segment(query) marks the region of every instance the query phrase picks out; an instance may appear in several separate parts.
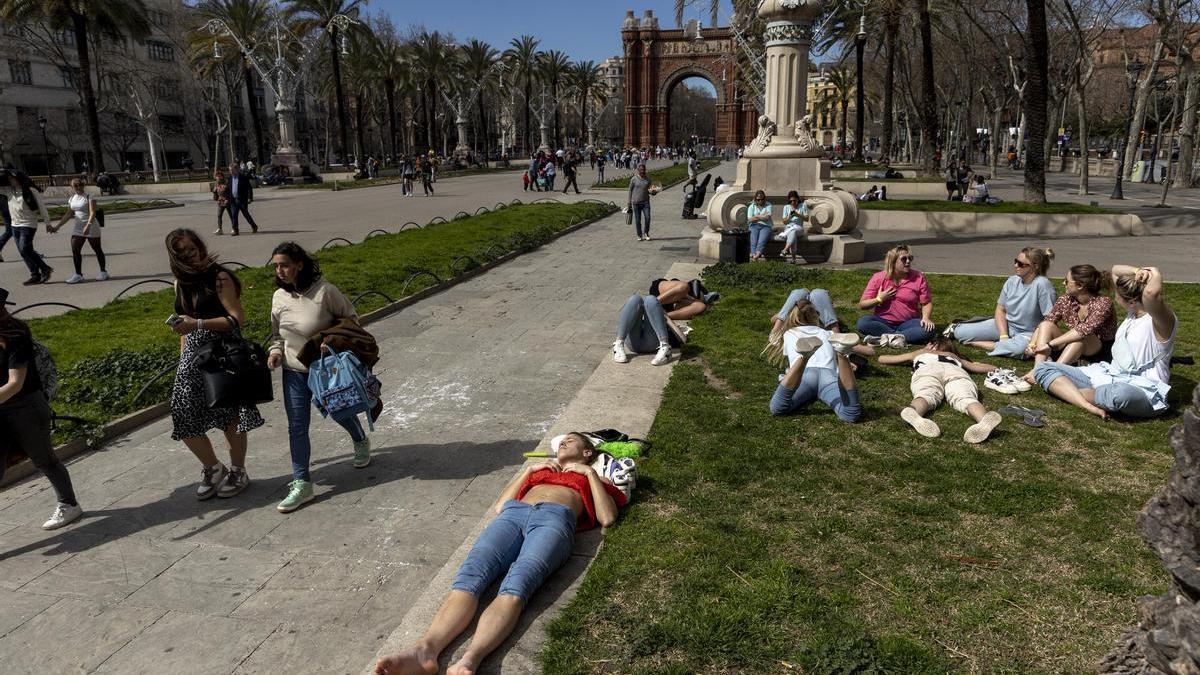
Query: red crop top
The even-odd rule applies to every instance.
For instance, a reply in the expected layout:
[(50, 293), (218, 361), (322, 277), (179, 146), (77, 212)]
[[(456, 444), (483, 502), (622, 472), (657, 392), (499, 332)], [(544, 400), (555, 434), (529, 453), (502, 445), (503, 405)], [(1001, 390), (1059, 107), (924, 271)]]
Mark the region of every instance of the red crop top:
[[(579, 516), (576, 527), (577, 531), (586, 531), (596, 526), (596, 511), (587, 477), (582, 474), (566, 471), (556, 471), (549, 469), (542, 469), (531, 474), (515, 495), (515, 499), (520, 500), (536, 485), (556, 485), (571, 488), (579, 494), (583, 502), (584, 510)], [(618, 508), (625, 506), (628, 500), (619, 488), (601, 479), (601, 483)]]

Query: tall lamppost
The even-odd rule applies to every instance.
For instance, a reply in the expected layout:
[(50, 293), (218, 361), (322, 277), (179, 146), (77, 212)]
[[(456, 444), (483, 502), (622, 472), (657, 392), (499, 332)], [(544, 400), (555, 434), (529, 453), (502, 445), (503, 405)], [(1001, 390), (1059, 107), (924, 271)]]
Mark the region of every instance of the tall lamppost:
[(49, 185), (54, 185), (54, 178), (50, 155), (48, 149), (48, 142), (46, 132), (47, 119), (43, 117), (38, 117), (37, 124), (41, 133), (43, 144), (43, 150), (44, 160), (48, 177)]
[(856, 52), (856, 105), (855, 134), (856, 142), (852, 162), (864, 162), (863, 147), (864, 117), (865, 111), (863, 75), (864, 46), (867, 38), (865, 22), (865, 3), (864, 3), (858, 31), (855, 42)]
[[(287, 166), (297, 176), (309, 171), (309, 160), (295, 142), (295, 98), (314, 57), (319, 53), (323, 38), (335, 27), (341, 30), (341, 54), (349, 55), (346, 32), (352, 25), (360, 25), (359, 21), (345, 14), (337, 14), (325, 25), (320, 36), (314, 33), (301, 38), (291, 32), (279, 15), (273, 16), (267, 31), (270, 37), (258, 42), (255, 36), (246, 36), (252, 41), (249, 46), (221, 19), (212, 19), (202, 26), (214, 36), (213, 59), (221, 59), (220, 44), (215, 37), (225, 36), (231, 39), (259, 74), (264, 86), (270, 87), (276, 101), (275, 106), (279, 128), (279, 144), (271, 158), (272, 164)], [(268, 53), (258, 53), (264, 46)]]
[(1119, 153), (1114, 188), (1110, 198), (1115, 200), (1124, 199), (1122, 182), (1125, 163), (1124, 162), (1126, 151), (1132, 131), (1133, 109), (1138, 77), (1144, 66), (1140, 61), (1134, 61), (1127, 66), (1127, 72), (1129, 84), (1128, 114), (1130, 122), (1126, 127), (1126, 132)]

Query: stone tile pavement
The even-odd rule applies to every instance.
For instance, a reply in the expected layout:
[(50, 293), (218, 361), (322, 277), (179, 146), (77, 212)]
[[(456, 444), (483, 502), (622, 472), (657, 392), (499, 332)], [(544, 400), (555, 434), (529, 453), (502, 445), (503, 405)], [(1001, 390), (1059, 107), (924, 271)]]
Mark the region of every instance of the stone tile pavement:
[(372, 325), (385, 355), (378, 367), (388, 405), (373, 434), (374, 462), (364, 470), (352, 469), (350, 439), (329, 421), (313, 422), (315, 501), (287, 516), (274, 511), (290, 480), (285, 417), (278, 401), (261, 408), (269, 424), (251, 434), (247, 465), (254, 484), (237, 499), (197, 502), (193, 496), (199, 465), (182, 444), (169, 440), (169, 420), (160, 420), (69, 463), (85, 517), (57, 533), (38, 527), (53, 506), (53, 494), (40, 476), (0, 491), (0, 673), (55, 672), (154, 673), (359, 672), (371, 659), (464, 542), (515, 469), (552, 426), (608, 352), (620, 303), (678, 261), (694, 261), (702, 221), (679, 221), (680, 193), (675, 189), (655, 198), (655, 241), (638, 243), (619, 213)]

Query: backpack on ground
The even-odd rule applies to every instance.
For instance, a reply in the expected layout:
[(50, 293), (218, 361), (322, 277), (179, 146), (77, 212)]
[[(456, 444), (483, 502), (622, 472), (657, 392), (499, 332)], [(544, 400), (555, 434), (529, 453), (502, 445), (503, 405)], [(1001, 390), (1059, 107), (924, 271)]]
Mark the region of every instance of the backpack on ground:
[(58, 373), (56, 365), (48, 348), (36, 340), (32, 340), (33, 361), (39, 376), (43, 393), (48, 401), (55, 398), (59, 389)]
[(313, 402), (323, 416), (331, 417), (339, 423), (366, 412), (369, 429), (374, 432), (373, 421), (369, 413), (378, 400), (378, 387), (370, 381), (374, 378), (353, 353), (348, 351), (338, 352), (331, 350), (329, 354), (311, 363), (308, 378), (309, 389), (313, 392)]

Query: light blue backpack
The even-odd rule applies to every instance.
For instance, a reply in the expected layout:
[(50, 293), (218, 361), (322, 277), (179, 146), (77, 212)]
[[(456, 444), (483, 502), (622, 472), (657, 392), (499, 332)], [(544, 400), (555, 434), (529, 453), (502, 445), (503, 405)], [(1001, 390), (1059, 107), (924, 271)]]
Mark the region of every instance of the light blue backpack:
[(376, 403), (379, 389), (371, 387), (374, 378), (351, 351), (338, 352), (330, 350), (328, 354), (309, 365), (308, 385), (313, 395), (313, 403), (323, 416), (331, 417), (338, 423), (366, 412), (369, 428), (374, 431), (373, 422), (369, 413)]

